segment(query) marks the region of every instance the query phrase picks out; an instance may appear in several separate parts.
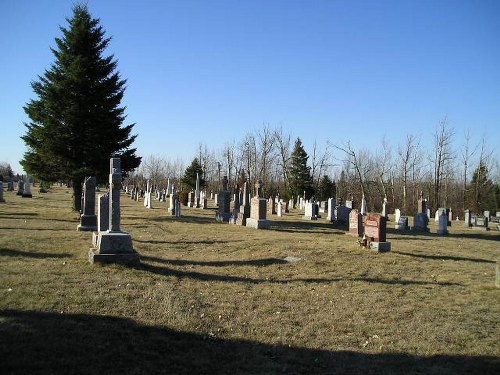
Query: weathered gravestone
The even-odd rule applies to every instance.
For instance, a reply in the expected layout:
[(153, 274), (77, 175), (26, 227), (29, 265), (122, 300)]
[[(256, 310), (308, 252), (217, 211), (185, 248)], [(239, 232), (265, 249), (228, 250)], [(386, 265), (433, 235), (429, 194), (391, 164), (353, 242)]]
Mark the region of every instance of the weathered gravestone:
[(464, 213), (464, 226), (468, 228), (470, 228), (472, 225), (472, 216), (470, 210), (465, 210)]
[(312, 200), (309, 202), (305, 203), (305, 212), (303, 218), (303, 219), (308, 220), (316, 220), (318, 216), (316, 203)]
[(441, 215), (439, 217), (439, 227), (437, 231), (437, 234), (440, 235), (448, 235), (448, 229), (447, 231), (448, 221), (448, 216), (447, 216), (445, 211), (441, 211)]
[(370, 249), (380, 252), (386, 252), (391, 251), (391, 243), (386, 240), (386, 218), (379, 214), (369, 214), (365, 216), (364, 229), (364, 233), (365, 237), (369, 240), (369, 245)]
[(255, 189), (256, 195), (251, 199), (250, 206), (250, 217), (246, 221), (246, 226), (257, 229), (266, 229), (270, 227), (270, 222), (266, 218), (267, 200), (260, 197), (261, 182), (259, 180), (255, 185)]
[(248, 187), (248, 183), (249, 182), (245, 181), (243, 186), (243, 190), (242, 203), (238, 212), (238, 215), (235, 220), (235, 224), (239, 225), (246, 226), (246, 221), (250, 216), (250, 207)]
[(418, 199), (417, 206), (417, 213), (426, 213), (426, 208), (427, 203), (425, 199), (423, 197), (423, 192), (421, 191)]
[(344, 206), (341, 206), (337, 207), (337, 214), (336, 216), (337, 222), (343, 225), (348, 224), (349, 220), (349, 215), (352, 209), (348, 207)]
[(401, 211), (398, 207), (396, 210), (395, 208), (395, 213), (394, 213), (396, 225), (397, 225), (398, 221), (399, 223), (399, 219), (401, 216)]
[(14, 184), (12, 180), (8, 182), (7, 185), (7, 191), (14, 191)]
[(354, 209), (350, 212), (349, 217), (349, 229), (348, 234), (357, 237), (359, 237), (363, 235), (363, 215), (360, 214), (357, 209)]
[(395, 225), (395, 229), (400, 230), (408, 230), (410, 229), (408, 225), (408, 217), (406, 216), (400, 216), (398, 220)]
[(97, 228), (98, 232), (103, 232), (109, 230), (109, 192), (104, 194), (98, 194), (98, 201)]
[(121, 231), (120, 227), (121, 215), (120, 200), (121, 176), (121, 164), (119, 158), (110, 158), (110, 168), (109, 183), (110, 187), (109, 196), (109, 230), (103, 232), (99, 232), (95, 241), (95, 247), (89, 250), (89, 259), (90, 263), (98, 262), (101, 263), (123, 263), (136, 264), (140, 262), (139, 254), (133, 249), (132, 240), (130, 234), (125, 232)]
[(411, 229), (412, 231), (421, 232), (429, 232), (428, 224), (429, 220), (427, 214), (425, 213), (416, 213), (414, 217), (414, 224), (412, 228)]
[(488, 218), (483, 216), (477, 216), (474, 221), (474, 225), (473, 227), (474, 229), (485, 230), (489, 230), (488, 223)]
[(24, 186), (22, 196), (24, 198), (32, 198), (31, 187), (31, 185), (29, 179), (29, 175), (27, 175), (26, 174), (25, 179), (23, 186)]
[(95, 214), (95, 196), (96, 178), (92, 176), (93, 177), (86, 177), (84, 181), (83, 187), (82, 200), (82, 213), (80, 217), (80, 223), (77, 227), (77, 231), (93, 231), (97, 230), (97, 217)]
[(223, 191), (219, 192), (218, 199), (219, 208), (216, 212), (216, 220), (219, 222), (223, 222), (228, 223), (231, 216), (230, 204), (231, 198), (231, 193), (228, 189), (228, 181), (227, 176), (223, 176)]
[(17, 190), (18, 188), (16, 195), (21, 196), (22, 196), (24, 189), (24, 181), (20, 179), (19, 181), (18, 179), (17, 186)]
[(336, 202), (335, 198), (329, 198), (328, 201), (328, 208), (327, 217), (327, 221), (331, 222), (335, 221), (335, 210)]

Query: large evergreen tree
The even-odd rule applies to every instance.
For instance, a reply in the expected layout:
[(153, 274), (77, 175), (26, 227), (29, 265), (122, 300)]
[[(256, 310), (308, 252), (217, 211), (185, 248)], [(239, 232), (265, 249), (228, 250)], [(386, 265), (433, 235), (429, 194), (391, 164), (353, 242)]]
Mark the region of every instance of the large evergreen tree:
[(67, 20), (68, 28), (60, 27), (63, 37), (55, 39), (57, 47), (52, 50), (56, 60), (38, 81), (32, 82), (32, 87), (38, 98), (30, 100), (24, 108), (31, 121), (26, 124), (27, 132), (22, 138), (28, 147), (21, 164), (26, 171), (44, 181), (66, 180), (73, 185), (73, 208), (79, 211), (81, 203), (81, 185), (85, 177), (93, 175), (101, 182), (106, 181), (109, 171), (109, 159), (113, 156), (122, 158), (122, 169), (125, 173), (138, 167), (141, 159), (135, 155), (136, 148), (130, 148), (136, 137), (130, 133), (135, 124), (122, 126), (125, 119), (125, 108), (120, 106), (124, 94), (126, 81), (122, 79), (116, 70), (117, 62), (112, 55), (104, 58), (103, 53), (111, 39), (104, 37), (105, 32), (97, 19), (92, 18), (86, 6), (78, 5), (73, 8), (73, 17)]
[(181, 179), (181, 183), (186, 184), (189, 188), (194, 190), (196, 188), (196, 184), (197, 174), (198, 174), (200, 182), (200, 188), (205, 186), (206, 182), (203, 177), (203, 170), (198, 158), (194, 158), (190, 166), (187, 167), (183, 176)]
[(311, 175), (310, 168), (307, 164), (308, 160), (308, 156), (304, 149), (300, 138), (297, 137), (291, 157), (289, 173), (289, 190), (291, 196), (303, 196), (304, 191), (307, 199), (311, 198), (312, 194), (314, 193), (312, 176)]

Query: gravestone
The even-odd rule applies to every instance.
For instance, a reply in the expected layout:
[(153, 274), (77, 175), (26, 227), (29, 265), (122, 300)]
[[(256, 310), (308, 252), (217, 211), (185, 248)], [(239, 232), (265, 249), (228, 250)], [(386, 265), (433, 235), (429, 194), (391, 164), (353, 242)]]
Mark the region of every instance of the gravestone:
[(352, 209), (354, 208), (354, 201), (352, 200), (346, 200), (345, 205), (345, 207)]
[(316, 206), (316, 205), (313, 200), (312, 202), (309, 202), (305, 203), (305, 212), (303, 218), (303, 219), (308, 220), (315, 220), (317, 219)]
[(364, 227), (364, 235), (368, 240), (369, 248), (376, 251), (381, 252), (386, 252), (391, 251), (391, 243), (386, 240), (386, 218), (379, 214), (369, 214), (365, 216)]
[(387, 201), (388, 203), (387, 197), (384, 197), (383, 203), (382, 206), (382, 216), (384, 216), (387, 220), (388, 216), (388, 212)]
[[(360, 212), (362, 216), (366, 215), (368, 211), (367, 208), (366, 200), (364, 195), (363, 193), (361, 203), (361, 207)], [(354, 208), (353, 204), (355, 204), (351, 201), (352, 208)]]
[(395, 218), (396, 226), (399, 221), (399, 219), (401, 216), (401, 211), (398, 207), (398, 209), (395, 209)]
[(411, 230), (417, 232), (429, 232), (428, 224), (429, 220), (426, 213), (416, 213), (414, 217), (414, 224)]
[(282, 203), (280, 202), (278, 202), (277, 207), (277, 215), (278, 217), (282, 217), (283, 211)]
[(97, 224), (97, 228), (98, 232), (103, 232), (109, 230), (109, 193), (103, 194), (98, 194), (98, 203)]
[(195, 207), (195, 193), (194, 191), (190, 191), (188, 194), (188, 199), (187, 206), (191, 208)]
[(24, 186), (22, 196), (24, 198), (32, 198), (31, 187), (31, 185), (29, 179), (29, 175), (27, 175), (26, 174), (25, 179), (23, 186)]
[(423, 192), (421, 191), (418, 199), (417, 208), (417, 213), (426, 213), (426, 201), (423, 197)]
[(328, 201), (328, 208), (327, 217), (327, 221), (331, 222), (335, 221), (335, 204), (336, 202), (335, 198), (329, 198)]
[(483, 216), (477, 216), (474, 221), (474, 225), (473, 227), (474, 229), (483, 230), (489, 230), (488, 223), (488, 218)]
[(172, 189), (171, 193), (169, 195), (169, 207), (167, 211), (169, 215), (174, 216), (175, 216), (176, 208), (176, 201), (178, 201), (178, 196), (175, 192), (175, 187), (173, 184), (171, 188)]
[(89, 259), (90, 263), (98, 262), (101, 263), (123, 263), (136, 264), (140, 262), (139, 254), (133, 249), (132, 240), (130, 234), (120, 230), (121, 213), (120, 203), (121, 173), (121, 163), (119, 158), (110, 158), (110, 167), (109, 184), (110, 188), (109, 195), (109, 228), (107, 231), (98, 233), (95, 246), (89, 250)]
[(395, 229), (400, 230), (408, 230), (410, 229), (408, 225), (408, 217), (406, 216), (400, 216), (398, 220), (395, 225)]
[(95, 214), (95, 197), (96, 177), (86, 177), (84, 181), (83, 187), (82, 202), (82, 213), (80, 217), (80, 223), (77, 227), (77, 231), (93, 231), (97, 230), (97, 217)]
[(196, 177), (195, 196), (195, 198), (194, 207), (199, 208), (201, 203), (200, 200), (200, 181), (199, 174), (197, 171)]
[(470, 210), (465, 210), (464, 213), (464, 226), (470, 228), (472, 225), (471, 214)]
[(337, 208), (337, 213), (336, 218), (338, 223), (344, 225), (349, 223), (349, 215), (351, 211), (351, 208), (344, 206), (340, 206), (338, 207)]
[(441, 215), (439, 217), (439, 227), (437, 231), (437, 234), (440, 235), (448, 235), (448, 229), (447, 231), (448, 221), (448, 216), (447, 216), (445, 211), (441, 211)]
[(363, 215), (356, 210), (357, 209), (352, 209), (349, 215), (349, 229), (348, 234), (357, 237), (359, 237), (363, 235)]
[(490, 219), (490, 212), (489, 210), (485, 210), (483, 214), (484, 217), (488, 218), (489, 221)]
[(5, 202), (5, 200), (3, 196), (4, 192), (3, 181), (0, 181), (0, 203)]
[(7, 191), (14, 191), (14, 184), (12, 180), (8, 182), (7, 185)]
[(269, 199), (269, 210), (271, 215), (276, 215), (277, 211), (276, 210), (276, 200), (275, 196), (271, 196)]
[(230, 204), (231, 197), (231, 193), (228, 189), (228, 181), (227, 176), (223, 176), (223, 190), (219, 193), (218, 198), (219, 208), (216, 212), (216, 220), (219, 222), (223, 222), (228, 223), (230, 219), (231, 215)]
[(250, 205), (248, 187), (248, 183), (246, 180), (243, 185), (243, 189), (242, 202), (239, 209), (238, 216), (235, 221), (235, 224), (239, 225), (246, 226), (246, 221), (250, 216)]
[(265, 198), (261, 198), (260, 195), (261, 184), (260, 179), (255, 185), (255, 189), (256, 195), (251, 199), (250, 206), (250, 217), (246, 221), (246, 226), (257, 229), (266, 229), (270, 227), (270, 222), (266, 219), (267, 201)]
[(17, 183), (17, 187), (18, 191), (17, 191), (16, 195), (21, 196), (23, 195), (24, 187), (24, 181), (20, 179)]

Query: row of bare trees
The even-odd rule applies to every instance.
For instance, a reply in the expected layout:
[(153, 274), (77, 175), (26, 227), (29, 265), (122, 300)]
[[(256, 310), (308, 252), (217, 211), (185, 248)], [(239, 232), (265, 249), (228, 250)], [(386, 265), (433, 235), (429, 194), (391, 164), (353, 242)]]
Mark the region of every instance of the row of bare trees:
[[(370, 210), (380, 210), (385, 196), (393, 208), (400, 207), (407, 215), (415, 211), (419, 193), (422, 192), (434, 209), (441, 207), (451, 207), (458, 212), (466, 208), (496, 210), (500, 203), (495, 191), (500, 183), (499, 162), (493, 156), (493, 150), (489, 149), (485, 137), (474, 145), (470, 133), (464, 134), (462, 144), (456, 149), (457, 136), (445, 117), (436, 127), (432, 138), (408, 134), (402, 144), (392, 145), (384, 138), (377, 147), (358, 147), (350, 141), (340, 144), (328, 142), (321, 146), (315, 141), (307, 155), (314, 186), (318, 188), (325, 175), (335, 182), (335, 190), (327, 195), (358, 201), (365, 195)], [(246, 134), (241, 139), (226, 143), (220, 150), (211, 149), (205, 144), (200, 144), (195, 155), (202, 167), (208, 191), (220, 191), (222, 176), (227, 176), (230, 187), (247, 179), (252, 187), (256, 180), (262, 180), (265, 195), (287, 196), (287, 185), (290, 179), (290, 160), (295, 137), (281, 127), (273, 128), (266, 124), (257, 130)], [(172, 160), (151, 155), (144, 159), (139, 169), (129, 176), (129, 183), (145, 185), (145, 179), (151, 179), (156, 187), (165, 188), (168, 178), (181, 188), (180, 181), (187, 164), (181, 159)], [(487, 189), (488, 181), (490, 186), (490, 199), (483, 202), (476, 202), (481, 189)], [(432, 146), (427, 150), (423, 144)], [(479, 172), (487, 176), (476, 176)]]

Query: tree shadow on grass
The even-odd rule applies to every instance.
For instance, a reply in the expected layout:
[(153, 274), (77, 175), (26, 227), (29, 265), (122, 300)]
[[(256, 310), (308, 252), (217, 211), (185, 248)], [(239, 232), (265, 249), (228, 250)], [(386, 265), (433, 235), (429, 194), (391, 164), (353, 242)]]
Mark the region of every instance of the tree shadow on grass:
[(2, 248), (0, 248), (0, 256), (16, 257), (39, 258), (71, 258), (73, 254), (66, 253), (60, 254), (56, 254), (40, 252), (29, 252), (10, 249)]
[(271, 225), (270, 230), (282, 232), (299, 233), (305, 233), (328, 234), (328, 235), (335, 234), (344, 234), (341, 228), (333, 226), (331, 223), (327, 223), (314, 221), (305, 221), (271, 221)]
[[(194, 271), (178, 270), (178, 269), (141, 262), (139, 265), (131, 265), (132, 268), (153, 273), (158, 275), (165, 276), (176, 277), (180, 279), (187, 278), (204, 281), (223, 282), (235, 282), (253, 284), (258, 284), (267, 283), (274, 284), (307, 283), (322, 283), (345, 282), (362, 282), (383, 284), (390, 285), (423, 285), (446, 286), (457, 286), (461, 284), (446, 282), (442, 282), (395, 279), (385, 279), (361, 277), (347, 278), (340, 277), (338, 278), (291, 278), (282, 280), (271, 277), (264, 279), (257, 279), (248, 277), (232, 275), (224, 275), (204, 273)], [(142, 256), (142, 260), (149, 260), (157, 263), (170, 264), (171, 261), (158, 258)], [(192, 263), (186, 263), (186, 265), (197, 263), (202, 263), (197, 261)], [(252, 266), (258, 266), (255, 264), (249, 264)], [(210, 266), (208, 261), (206, 266)], [(249, 265), (247, 264), (239, 264), (242, 265)]]
[[(162, 240), (148, 240), (134, 239), (134, 242), (144, 243), (151, 244), (186, 244), (184, 245), (191, 244), (195, 245), (198, 244), (205, 244), (209, 245), (218, 244), (226, 244), (230, 242), (223, 240), (195, 240), (191, 241), (181, 240), (168, 241)], [(231, 241), (231, 243), (238, 242), (242, 242), (240, 241)]]
[[(387, 228), (387, 234), (399, 235), (403, 237), (413, 237), (417, 239), (432, 238), (444, 238), (448, 237), (459, 238), (477, 239), (493, 241), (500, 241), (500, 234), (490, 234), (490, 231), (483, 231), (460, 233), (453, 233), (453, 227), (448, 228), (449, 233), (445, 236), (430, 232), (416, 231), (407, 230), (405, 231), (401, 230), (397, 230), (393, 228)], [(406, 240), (409, 238), (403, 238)]]
[(36, 216), (40, 215), (38, 213), (30, 212), (19, 212), (15, 213), (11, 213), (5, 214), (0, 215), (0, 219), (8, 219), (17, 218), (21, 219), (25, 217), (23, 216)]
[(399, 374), (498, 374), (500, 363), (498, 357), (486, 356), (448, 355), (418, 356), (401, 353), (365, 353), (354, 351), (332, 351), (263, 343), (248, 340), (219, 338), (213, 335), (185, 332), (158, 326), (142, 325), (131, 319), (83, 314), (59, 314), (55, 313), (13, 310), (0, 310), (0, 369), (1, 373), (58, 374), (76, 373), (85, 374), (259, 374), (380, 374), (384, 373)]
[(141, 255), (141, 259), (143, 260), (179, 266), (191, 265), (208, 266), (214, 267), (237, 266), (267, 266), (277, 264), (287, 264), (288, 262), (282, 259), (274, 258), (261, 259), (243, 260), (212, 261), (203, 261), (181, 260), (172, 260), (155, 257)]
[(155, 222), (176, 222), (196, 224), (217, 224), (215, 217), (197, 216), (185, 216), (185, 215), (178, 217), (166, 215), (164, 216), (154, 217), (147, 219)]
[(495, 263), (497, 262), (493, 261), (485, 259), (475, 258), (471, 258), (452, 256), (435, 255), (419, 254), (405, 252), (399, 251), (393, 251), (393, 253), (408, 256), (427, 259), (444, 260), (463, 261), (467, 261), (481, 263)]
[(36, 228), (28, 226), (23, 226), (25, 227), (0, 227), (0, 229), (16, 230), (31, 231), (63, 231), (68, 232), (68, 229), (66, 228)]

